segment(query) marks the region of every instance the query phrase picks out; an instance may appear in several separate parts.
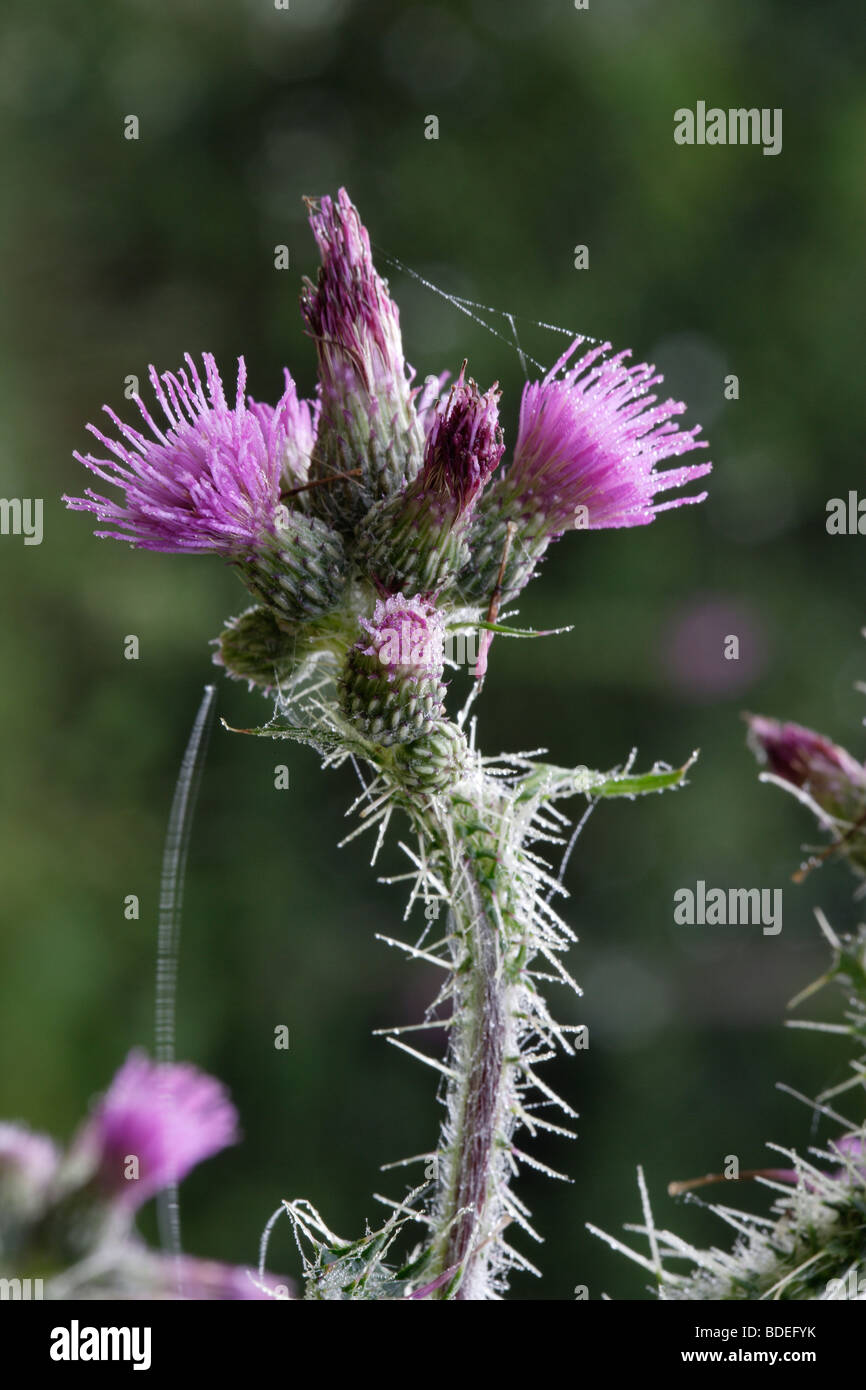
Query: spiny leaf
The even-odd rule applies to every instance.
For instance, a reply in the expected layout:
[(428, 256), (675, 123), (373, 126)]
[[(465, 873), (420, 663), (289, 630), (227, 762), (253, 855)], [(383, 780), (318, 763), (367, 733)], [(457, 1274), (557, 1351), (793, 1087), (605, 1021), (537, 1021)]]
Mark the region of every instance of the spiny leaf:
[(326, 730), (294, 725), (278, 717), (265, 726), (250, 728), (236, 728), (228, 724), (224, 718), (220, 720), (227, 731), (260, 737), (279, 739), (287, 739), (306, 744), (316, 748), (345, 748), (349, 746), (348, 741), (340, 735)]
[(540, 764), (523, 782), (519, 801), (538, 796), (542, 800), (552, 800), (580, 794), (593, 798), (610, 797), (631, 797), (673, 789), (683, 785), (688, 771), (698, 756), (696, 751), (681, 767), (672, 769), (656, 767), (642, 774), (613, 772), (604, 773), (583, 767), (569, 769)]
[(609, 797), (638, 795), (661, 791), (678, 787), (684, 783), (686, 773), (697, 758), (697, 752), (681, 767), (676, 769), (660, 770), (653, 770), (644, 774), (628, 775), (611, 774), (600, 784), (593, 788), (591, 795)]

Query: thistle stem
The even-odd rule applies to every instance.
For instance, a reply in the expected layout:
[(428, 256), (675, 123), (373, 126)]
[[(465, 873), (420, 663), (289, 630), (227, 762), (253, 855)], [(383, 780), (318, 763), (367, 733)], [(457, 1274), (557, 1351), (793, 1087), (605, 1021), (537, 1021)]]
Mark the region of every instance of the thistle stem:
[(477, 851), (463, 844), (452, 846), (453, 886), (453, 1020), (449, 1064), (453, 1077), (447, 1097), (448, 1119), (445, 1126), (436, 1209), (439, 1236), (435, 1244), (435, 1272), (455, 1267), (460, 1275), (439, 1289), (437, 1297), (466, 1300), (486, 1297), (491, 1261), (495, 1261), (496, 1230), (501, 1224), (501, 1175), (497, 1170), (507, 1145), (511, 1127), (507, 1093), (508, 992), (499, 924), (493, 906), (493, 883), (484, 872), (486, 856), (478, 863)]

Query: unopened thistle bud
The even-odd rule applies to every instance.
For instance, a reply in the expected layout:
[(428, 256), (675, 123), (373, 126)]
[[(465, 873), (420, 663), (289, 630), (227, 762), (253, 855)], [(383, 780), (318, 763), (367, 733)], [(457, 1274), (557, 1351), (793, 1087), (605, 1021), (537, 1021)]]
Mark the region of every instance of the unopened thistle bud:
[(771, 774), (807, 798), (818, 816), (823, 828), (834, 830), (840, 851), (844, 852), (856, 870), (866, 873), (866, 768), (844, 749), (817, 733), (804, 727), (759, 716), (747, 716), (749, 746)]
[(377, 602), (372, 620), (359, 619), (367, 635), (349, 650), (340, 686), (341, 705), (346, 718), (369, 740), (385, 746), (410, 742), (427, 733), (443, 716), (443, 702), (446, 691), (442, 678), (444, 667), (444, 636), (441, 618), (431, 604), (419, 597), (407, 599), (401, 593)]
[(277, 687), (293, 670), (299, 655), (303, 654), (305, 643), (303, 630), (280, 622), (269, 608), (255, 607), (232, 619), (217, 641), (214, 663), (224, 667), (229, 676), (261, 687), (266, 691)]
[(408, 792), (437, 792), (453, 786), (463, 778), (469, 764), (469, 747), (461, 730), (453, 723), (441, 722), (425, 735), (410, 743), (401, 744), (396, 751), (395, 766), (402, 784)]
[[(660, 404), (649, 389), (663, 379), (647, 364), (626, 367), (627, 351), (608, 358), (610, 343), (601, 344), (586, 352), (573, 367), (563, 370), (581, 340), (572, 344), (542, 381), (527, 383), (523, 393), (518, 433), (512, 462), (484, 497), (469, 536), (473, 560), (460, 579), (460, 589), (469, 600), (485, 601), (496, 585), (503, 556), (507, 556), (501, 589), (506, 602), (526, 585), (549, 543), (568, 530), (599, 529), (649, 524), (660, 511), (705, 499), (706, 493), (655, 503), (655, 494), (684, 485), (711, 471), (709, 463), (656, 472), (660, 461), (706, 445), (696, 438), (700, 427), (680, 432), (672, 419), (686, 408), (670, 399)], [(514, 526), (513, 544), (507, 545), (509, 522)]]
[[(325, 484), (311, 492), (311, 503), (334, 524), (349, 530), (376, 500), (396, 492), (419, 471), (424, 438), (412, 398), (411, 379), (404, 362), (398, 310), (373, 264), (368, 234), (345, 189), (340, 189), (336, 202), (327, 196), (310, 205), (310, 222), (322, 259), (316, 286), (306, 279), (301, 297), (302, 315), (316, 344), (319, 366), (321, 417), (311, 479)], [(359, 472), (359, 477), (340, 476)]]
[(432, 594), (442, 589), (470, 559), (465, 534), (477, 499), (500, 461), (504, 447), (498, 416), (499, 390), (494, 386), (483, 396), (473, 380), (464, 381), (464, 369), (434, 416), (427, 438), (422, 470), (401, 495), (378, 503), (363, 521), (359, 562), (386, 590)]

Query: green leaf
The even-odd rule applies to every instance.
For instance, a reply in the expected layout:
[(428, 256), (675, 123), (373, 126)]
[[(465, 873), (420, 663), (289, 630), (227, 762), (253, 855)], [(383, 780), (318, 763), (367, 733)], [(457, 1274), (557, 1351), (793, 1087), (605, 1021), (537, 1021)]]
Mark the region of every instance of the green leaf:
[(592, 795), (601, 797), (632, 796), (664, 791), (684, 785), (686, 773), (696, 759), (697, 752), (681, 767), (676, 769), (658, 770), (654, 769), (644, 774), (610, 774), (592, 790)]
[(520, 802), (535, 796), (541, 801), (558, 799), (581, 794), (593, 799), (604, 797), (632, 797), (676, 788), (684, 784), (687, 772), (699, 755), (695, 751), (683, 766), (674, 769), (655, 767), (642, 774), (616, 772), (605, 773), (582, 767), (568, 769), (540, 763), (524, 780), (519, 798)]
[(296, 726), (278, 717), (265, 726), (253, 728), (236, 728), (228, 724), (225, 719), (220, 720), (224, 727), (230, 732), (277, 739), (287, 739), (306, 744), (316, 748), (347, 748), (351, 746), (346, 739), (330, 731), (303, 726)]

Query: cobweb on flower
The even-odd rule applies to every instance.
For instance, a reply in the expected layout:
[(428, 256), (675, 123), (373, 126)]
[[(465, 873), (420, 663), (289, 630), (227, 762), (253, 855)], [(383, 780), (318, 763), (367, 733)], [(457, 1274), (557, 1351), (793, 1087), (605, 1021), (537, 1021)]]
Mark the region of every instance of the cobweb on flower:
[[(532, 355), (522, 346), (518, 330), (518, 322), (533, 328), (539, 328), (568, 338), (570, 342), (593, 344), (602, 341), (586, 333), (478, 302), (449, 292), (380, 247), (374, 246), (378, 259), (411, 278), (428, 290), (441, 298), (515, 351), (519, 360), (524, 376), (528, 379), (527, 363), (544, 375), (551, 369)], [(504, 332), (493, 326), (489, 318), (503, 320)]]

